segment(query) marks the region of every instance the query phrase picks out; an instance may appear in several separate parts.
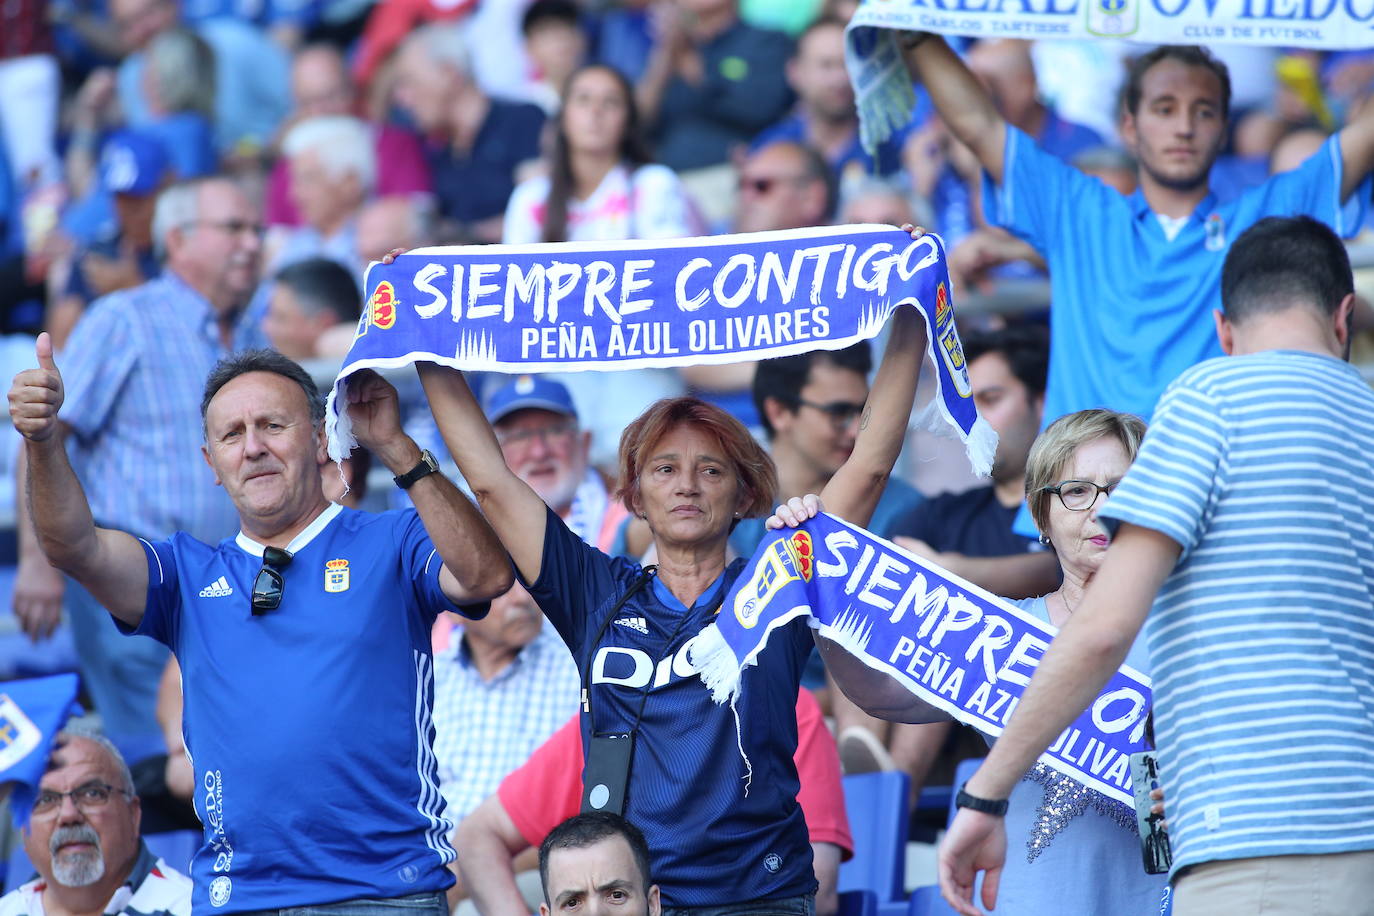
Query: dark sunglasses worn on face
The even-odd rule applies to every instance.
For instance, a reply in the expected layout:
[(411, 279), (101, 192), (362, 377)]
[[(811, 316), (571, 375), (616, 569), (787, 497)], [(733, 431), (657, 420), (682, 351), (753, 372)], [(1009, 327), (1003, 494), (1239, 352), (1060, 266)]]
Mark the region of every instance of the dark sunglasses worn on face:
[(293, 558), (293, 553), (280, 548), (268, 546), (263, 551), (263, 566), (259, 571), (253, 585), (251, 604), (253, 614), (258, 615), (277, 609), (281, 602), (284, 590), (284, 578), (280, 571), (289, 565)]

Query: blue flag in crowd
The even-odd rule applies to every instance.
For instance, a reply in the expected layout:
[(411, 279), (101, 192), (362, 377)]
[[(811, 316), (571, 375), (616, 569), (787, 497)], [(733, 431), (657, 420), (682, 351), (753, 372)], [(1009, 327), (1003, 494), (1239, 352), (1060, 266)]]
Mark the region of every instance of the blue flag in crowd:
[(13, 681), (0, 685), (0, 784), (13, 784), (10, 799), (14, 822), (19, 828), (27, 824), (40, 781), (46, 769), (53, 740), (71, 715), (79, 710), (76, 701), (79, 679), (73, 672), (38, 679)]

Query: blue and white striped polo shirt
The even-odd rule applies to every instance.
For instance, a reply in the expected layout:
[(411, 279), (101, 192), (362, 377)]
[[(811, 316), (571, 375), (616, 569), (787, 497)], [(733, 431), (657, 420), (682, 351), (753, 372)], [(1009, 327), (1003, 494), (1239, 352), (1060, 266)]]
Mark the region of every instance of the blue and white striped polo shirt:
[(1102, 514), (1164, 533), (1183, 547), (1179, 562), (1159, 593), (1147, 624), (1156, 702), (1156, 727), (1176, 868), (1209, 861), (1286, 854), (1318, 854), (1374, 849), (1374, 393), (1354, 368), (1333, 358), (1292, 350), (1209, 360), (1183, 373), (1161, 398), (1139, 456)]

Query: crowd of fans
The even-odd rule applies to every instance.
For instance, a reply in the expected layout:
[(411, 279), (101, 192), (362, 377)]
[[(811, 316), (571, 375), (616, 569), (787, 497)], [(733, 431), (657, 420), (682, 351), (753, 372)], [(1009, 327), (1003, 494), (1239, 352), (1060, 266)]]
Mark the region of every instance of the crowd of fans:
[[(845, 0), (375, 0), (108, 0), (20, 0), (0, 6), (0, 332), (50, 335), (66, 388), (61, 418), (95, 521), (153, 541), (182, 530), (211, 545), (237, 531), (234, 511), (201, 461), (203, 381), (224, 354), (265, 345), (330, 375), (351, 342), (365, 266), (392, 249), (429, 245), (658, 239), (860, 222), (925, 225), (945, 238), (956, 299), (1026, 277), (1050, 281), (1050, 312), (966, 321), (966, 352), (975, 400), (1001, 439), (990, 483), (973, 487), (910, 434), (906, 458), (876, 504), (868, 527), (1003, 597), (1043, 599), (1033, 612), (1060, 625), (1101, 558), (1078, 559), (1053, 543), (1055, 503), (1044, 492), (1019, 522), (1036, 435), (1058, 417), (1102, 405), (1144, 416), (1176, 373), (1219, 351), (1210, 320), (1224, 247), (1261, 216), (1306, 213), (1353, 237), (1368, 221), (1374, 52), (1321, 53), (1244, 47), (1155, 51), (1122, 43), (972, 42), (917, 36), (905, 48), (919, 101), (909, 123), (872, 152), (860, 145), (854, 93), (844, 66)], [(583, 541), (613, 555), (654, 562), (656, 533), (613, 494), (620, 433), (658, 399), (691, 393), (739, 418), (769, 451), (778, 476), (760, 502), (825, 491), (853, 454), (875, 362), (868, 344), (760, 363), (472, 380), (506, 465)], [(479, 623), (444, 614), (434, 629), (434, 753), (458, 852), (451, 906), (470, 895), (484, 912), (527, 912), (515, 876), (554, 824), (577, 810), (577, 729), (579, 668), (527, 590), (516, 583)], [(96, 598), (46, 564), (20, 500), (16, 618), (35, 641), (68, 622), (90, 700), (132, 775), (104, 777), (143, 795), (143, 831), (195, 824), (175, 661), (152, 639), (123, 639)], [(851, 850), (839, 772), (903, 768), (915, 793), (985, 747), (946, 722), (885, 723), (847, 699), (813, 654), (797, 704), (799, 792), (824, 914), (835, 911), (835, 870)], [(1112, 414), (1039, 470), (1048, 488), (1085, 443), (1120, 438), (1119, 478), (1140, 440), (1132, 418)], [(369, 458), (356, 453), (344, 475), (328, 465), (321, 484), (335, 502), (364, 496)], [(406, 429), (442, 454), (439, 430), (421, 404), (411, 404)], [(747, 556), (764, 534), (760, 519), (731, 527), (729, 556)], [(145, 850), (128, 847), (141, 875), (154, 867)], [(1144, 259), (1166, 266), (1152, 279), (1134, 270)], [(1368, 305), (1355, 305), (1354, 328), (1371, 326)]]

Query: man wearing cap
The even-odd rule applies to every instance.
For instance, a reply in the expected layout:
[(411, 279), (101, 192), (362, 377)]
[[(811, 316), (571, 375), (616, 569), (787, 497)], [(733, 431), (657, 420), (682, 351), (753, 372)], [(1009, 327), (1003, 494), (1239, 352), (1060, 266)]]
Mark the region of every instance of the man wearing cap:
[(604, 551), (609, 548), (616, 531), (628, 514), (620, 502), (611, 500), (606, 482), (589, 463), (592, 432), (580, 428), (578, 414), (568, 389), (560, 382), (536, 376), (522, 375), (494, 386), (485, 400), (485, 412), (496, 433), (508, 466), (544, 500), (582, 539)]
[(154, 278), (160, 269), (154, 248), (152, 224), (157, 193), (165, 186), (171, 164), (165, 150), (157, 138), (136, 130), (121, 130), (105, 143), (99, 164), (100, 192), (112, 198), (113, 219), (100, 227), (95, 238), (75, 253), (67, 265), (69, 275), (60, 298), (50, 307), (47, 325), (58, 347), (64, 346), (70, 332), (90, 302), (109, 293), (137, 286)]
[[(172, 185), (157, 198), (152, 234), (165, 255), (163, 272), (150, 282), (97, 299), (82, 317), (66, 345), (63, 358), (66, 398), (58, 418), (61, 434), (71, 440), (73, 462), (90, 501), (95, 523), (151, 539), (178, 529), (211, 544), (236, 531), (237, 513), (201, 457), (200, 396), (204, 379), (219, 359), (241, 349), (267, 345), (259, 317), (244, 312), (257, 281), (261, 244), (258, 212), (244, 192), (228, 179), (210, 178)], [(157, 687), (168, 652), (149, 638), (123, 639), (102, 607), (79, 585), (65, 586), (65, 604), (88, 693), (103, 721), (105, 731), (131, 765), (165, 750), (155, 713)], [(63, 608), (64, 582), (36, 545), (24, 500), (19, 501), (20, 556), (13, 601), (24, 631), (37, 640), (52, 632)], [(23, 487), (26, 457), (21, 450), (17, 473)]]

